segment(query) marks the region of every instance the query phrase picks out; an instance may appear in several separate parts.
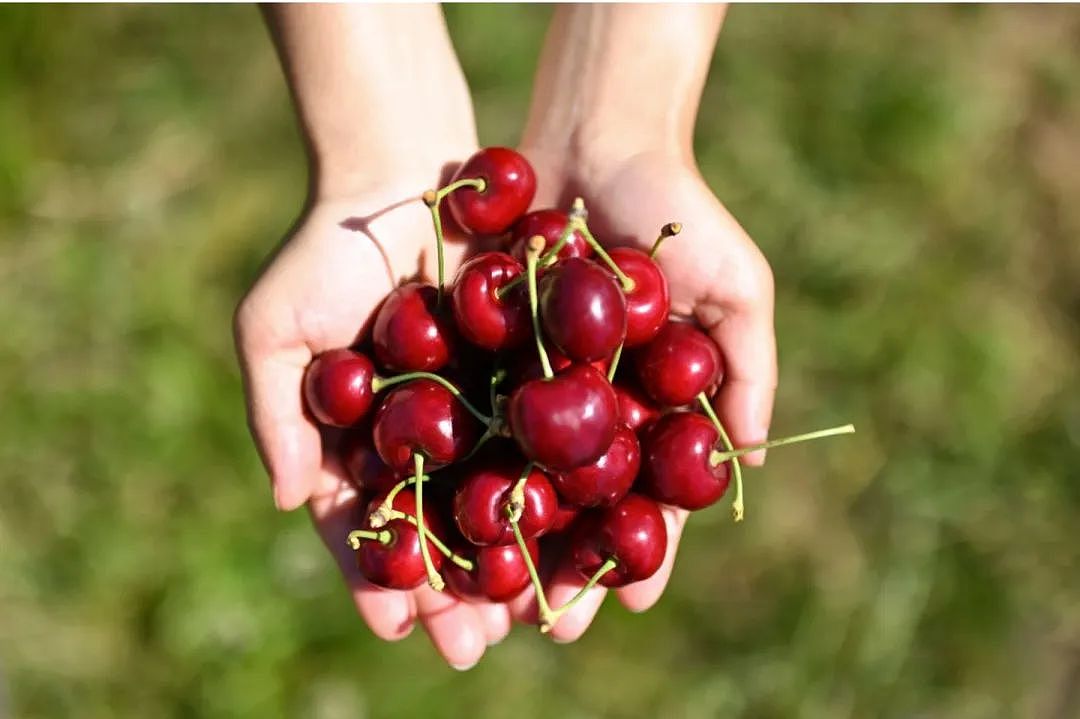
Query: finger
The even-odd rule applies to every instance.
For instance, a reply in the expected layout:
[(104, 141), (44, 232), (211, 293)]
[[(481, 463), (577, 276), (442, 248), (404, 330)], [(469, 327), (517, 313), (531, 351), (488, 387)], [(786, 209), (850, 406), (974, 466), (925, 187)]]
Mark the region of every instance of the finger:
[(418, 616), (437, 651), (453, 668), (463, 671), (472, 667), (481, 659), (487, 644), (485, 629), (480, 616), (473, 606), (459, 600), (448, 592), (439, 592), (425, 585), (412, 592), (416, 602)]
[(417, 609), (411, 595), (405, 592), (387, 590), (373, 585), (362, 576), (357, 566), (355, 552), (346, 543), (347, 534), (360, 524), (358, 492), (353, 484), (349, 482), (336, 459), (330, 457), (320, 475), (319, 482), (309, 504), (309, 510), (320, 537), (335, 559), (350, 591), (358, 612), (377, 637), (394, 642), (407, 636), (412, 632)]
[(473, 605), (481, 620), (487, 645), (492, 646), (501, 642), (508, 634), (511, 628), (511, 618), (509, 609), (505, 604), (484, 603)]
[(647, 579), (627, 585), (616, 590), (616, 594), (620, 602), (630, 611), (639, 613), (650, 609), (659, 599), (668, 584), (674, 564), (682, 531), (689, 513), (685, 510), (664, 506), (662, 510), (667, 532), (667, 545), (664, 559), (658, 571)]
[[(590, 626), (608, 591), (604, 586), (596, 585), (585, 596), (557, 621), (551, 632), (552, 639), (559, 643), (568, 643), (578, 640)], [(556, 571), (555, 575), (546, 590), (549, 603), (554, 610), (564, 605), (580, 591), (587, 582), (567, 560)]]
[(256, 290), (241, 305), (234, 320), (234, 331), (244, 384), (249, 426), (261, 457), (270, 477), (276, 506), (283, 510), (291, 510), (300, 506), (308, 499), (318, 478), (320, 458), (320, 437), (317, 427), (305, 416), (300, 389), (305, 368), (311, 358), (311, 352), (303, 341), (290, 338), (290, 334), (281, 330), (292, 326), (292, 318), (276, 316), (287, 314), (270, 308), (260, 301)]

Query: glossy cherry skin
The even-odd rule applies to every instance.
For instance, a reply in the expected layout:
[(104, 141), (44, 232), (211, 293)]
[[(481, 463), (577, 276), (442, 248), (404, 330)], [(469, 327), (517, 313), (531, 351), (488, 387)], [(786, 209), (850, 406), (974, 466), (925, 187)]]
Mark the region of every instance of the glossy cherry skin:
[(560, 497), (568, 502), (582, 507), (611, 506), (623, 498), (629, 491), (638, 473), (641, 457), (639, 442), (634, 432), (624, 425), (618, 425), (612, 443), (600, 458), (593, 462), (570, 471), (552, 475), (552, 483)]
[(661, 416), (660, 410), (635, 382), (629, 382), (617, 381), (613, 386), (617, 398), (619, 409), (619, 421), (627, 426), (635, 433), (639, 433), (646, 429)]
[(436, 372), (447, 364), (455, 349), (455, 328), (449, 313), (440, 311), (437, 305), (438, 290), (433, 286), (416, 282), (410, 282), (392, 291), (384, 301), (377, 313), (372, 328), (372, 337), (376, 358), (383, 367), (400, 372), (421, 371)]
[[(527, 213), (513, 227), (510, 245), (510, 254), (524, 264), (526, 260), (526, 250), (528, 241), (534, 236), (539, 235), (546, 239), (542, 253), (546, 252), (558, 242), (568, 222), (567, 214), (555, 209), (543, 209)], [(577, 257), (587, 258), (594, 253), (579, 230), (574, 230), (568, 237), (566, 242), (556, 255), (558, 259)]]
[(511, 393), (507, 414), (511, 432), (525, 456), (554, 471), (568, 471), (597, 460), (607, 449), (614, 438), (618, 405), (614, 392), (604, 375), (590, 365), (572, 365), (550, 380), (540, 379), (524, 383)]
[[(481, 546), (515, 543), (515, 538), (506, 510), (511, 498), (511, 489), (520, 477), (525, 463), (505, 460), (480, 463), (466, 470), (454, 496), (453, 511), (458, 529), (468, 541)], [(558, 499), (547, 477), (535, 467), (529, 474), (524, 487), (524, 506), (518, 525), (524, 538), (529, 539), (541, 536), (549, 530), (554, 520)]]
[[(421, 551), (419, 533), (414, 525), (403, 519), (390, 520), (383, 528), (391, 533), (391, 541), (384, 545), (375, 540), (363, 540), (357, 552), (357, 562), (362, 575), (374, 584), (389, 589), (407, 590), (417, 588), (426, 581), (427, 575)], [(408, 488), (397, 493), (392, 504), (393, 508), (415, 517), (416, 513), (415, 494)], [(434, 513), (429, 513), (425, 507), (424, 520), (427, 527), (436, 537), (442, 534), (442, 523)], [(428, 548), (432, 562), (437, 570), (441, 567), (444, 557), (429, 539)], [(385, 498), (385, 493), (375, 497), (368, 506), (368, 517)], [(372, 529), (366, 520), (363, 528)]]
[(563, 502), (560, 502), (556, 510), (554, 520), (549, 532), (551, 534), (562, 532), (570, 526), (582, 511), (581, 507)]
[(497, 296), (497, 290), (524, 271), (522, 265), (509, 255), (499, 252), (486, 252), (473, 257), (461, 266), (456, 277), (451, 297), (452, 311), (460, 334), (470, 342), (482, 348), (493, 351), (506, 350), (520, 345), (529, 338), (532, 331), (526, 284), (522, 283), (512, 288), (501, 298)]
[(488, 147), (480, 150), (467, 160), (456, 172), (452, 181), (467, 178), (481, 178), (487, 183), (483, 193), (471, 187), (463, 187), (452, 192), (445, 198), (453, 218), (462, 228), (477, 234), (489, 235), (504, 233), (525, 213), (531, 203), (536, 191), (536, 177), (533, 169), (525, 157), (511, 149), (502, 147)]
[(640, 494), (630, 493), (614, 506), (585, 512), (576, 524), (571, 544), (574, 565), (583, 577), (590, 579), (610, 557), (616, 560), (616, 566), (601, 577), (599, 583), (608, 587), (619, 587), (651, 577), (661, 565), (666, 551), (667, 534), (663, 516), (656, 502)]
[[(530, 584), (530, 577), (519, 547), (516, 543), (483, 547), (455, 548), (455, 553), (472, 561), (474, 565), (473, 572), (467, 572), (460, 567), (448, 561), (444, 563), (443, 575), (452, 591), (465, 600), (484, 600), (492, 602), (506, 602), (520, 594)], [(526, 540), (526, 546), (535, 566), (539, 564), (540, 553), (538, 541)]]
[[(535, 346), (531, 345), (523, 348), (516, 353), (508, 363), (508, 374), (509, 386), (514, 387), (534, 379), (539, 379), (543, 377), (543, 370)], [(571, 366), (574, 362), (554, 348), (547, 348), (548, 358), (553, 370), (557, 374)], [(610, 356), (588, 363), (606, 376), (611, 360)]]
[(626, 301), (621, 289), (612, 274), (592, 261), (579, 258), (571, 258), (556, 264), (545, 273), (539, 284), (539, 300), (541, 319), (545, 334), (559, 351), (575, 361), (588, 362), (610, 356), (623, 341), (626, 331)]
[(709, 454), (717, 447), (718, 434), (712, 423), (704, 415), (688, 412), (674, 412), (659, 419), (643, 438), (641, 477), (642, 491), (660, 502), (690, 510), (698, 510), (715, 503), (725, 492), (730, 482), (730, 470), (727, 462), (713, 467), (709, 461)]
[(384, 463), (375, 450), (372, 441), (370, 430), (352, 432), (344, 441), (341, 450), (342, 460), (348, 475), (358, 487), (368, 494), (387, 492), (400, 481), (399, 477)]
[(340, 427), (347, 427), (356, 423), (368, 413), (374, 398), (371, 382), (375, 375), (374, 363), (364, 354), (350, 349), (343, 348), (328, 351), (317, 356), (307, 367), (304, 378), (303, 391), (306, 406), (316, 420), (325, 425)]
[(615, 263), (633, 282), (633, 288), (624, 292), (627, 306), (627, 327), (624, 347), (628, 348), (642, 345), (650, 341), (657, 335), (667, 319), (670, 308), (670, 301), (667, 280), (660, 268), (646, 253), (634, 248), (622, 247), (609, 250), (609, 255)]
[(478, 422), (446, 388), (428, 379), (419, 379), (394, 387), (385, 397), (374, 418), (372, 433), (375, 447), (380, 457), (394, 472), (404, 476), (412, 476), (414, 469), (413, 453), (421, 453), (425, 458), (425, 472), (440, 468), (463, 458), (472, 448), (478, 438)]
[(635, 363), (639, 379), (644, 390), (661, 406), (674, 407), (695, 403), (698, 394), (720, 382), (723, 372), (722, 359), (718, 348), (708, 336), (691, 324), (684, 322), (668, 321), (654, 339), (636, 352)]

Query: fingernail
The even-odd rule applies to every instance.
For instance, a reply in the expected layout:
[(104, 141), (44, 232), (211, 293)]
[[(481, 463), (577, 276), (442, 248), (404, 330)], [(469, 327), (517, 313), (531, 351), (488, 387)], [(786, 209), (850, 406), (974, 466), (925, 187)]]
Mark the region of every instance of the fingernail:
[(577, 637), (565, 637), (552, 635), (552, 640), (554, 643), (562, 645), (572, 643), (576, 641)]
[(273, 499), (275, 506), (278, 511), (284, 511), (284, 506), (282, 494), (283, 494), (282, 489), (279, 484), (273, 487)]
[(504, 636), (498, 637), (487, 641), (487, 646), (492, 647), (496, 646), (502, 643), (505, 638), (505, 634)]
[(450, 666), (454, 669), (461, 672), (467, 671), (474, 667), (478, 663), (479, 659), (478, 659), (468, 663), (462, 663), (460, 664), (450, 663)]

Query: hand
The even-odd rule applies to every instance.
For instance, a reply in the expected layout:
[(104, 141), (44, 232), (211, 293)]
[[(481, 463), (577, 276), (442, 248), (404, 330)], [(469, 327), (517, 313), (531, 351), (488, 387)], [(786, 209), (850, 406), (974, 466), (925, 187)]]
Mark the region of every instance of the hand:
[[(314, 203), (239, 306), (235, 318), (235, 336), (245, 384), (249, 422), (260, 453), (270, 474), (276, 505), (290, 511), (307, 501), (315, 526), (339, 564), (359, 612), (376, 636), (390, 641), (406, 637), (418, 618), (441, 655), (453, 666), (464, 669), (478, 662), (487, 644), (500, 640), (510, 629), (510, 618), (505, 605), (465, 603), (425, 586), (412, 592), (385, 591), (368, 583), (357, 570), (354, 552), (345, 545), (346, 534), (357, 525), (359, 496), (334, 449), (336, 433), (322, 431), (305, 415), (300, 390), (305, 367), (316, 354), (329, 349), (351, 345), (359, 338), (382, 299), (404, 277), (419, 274), (430, 280), (437, 273), (430, 213), (418, 198), (423, 189), (439, 185), (439, 172), (381, 179), (377, 189)], [(449, 278), (469, 247), (451, 234), (446, 249)], [(471, 152), (467, 149), (446, 156), (464, 158)]]
[[(674, 221), (683, 223), (682, 233), (665, 241), (656, 258), (669, 280), (673, 313), (695, 318), (720, 347), (725, 361), (725, 376), (714, 404), (736, 447), (765, 440), (770, 420), (777, 373), (773, 327), (773, 283), (771, 271), (761, 252), (704, 183), (695, 167), (677, 154), (653, 151), (625, 157), (617, 153), (575, 158), (525, 146), (522, 150), (537, 170), (539, 192), (535, 205), (567, 207), (575, 196), (585, 198), (590, 228), (599, 241), (609, 246), (630, 245), (649, 251), (662, 225)], [(668, 582), (687, 512), (664, 506), (669, 541), (665, 560), (653, 578), (615, 590), (620, 601), (631, 611), (645, 611), (658, 600)], [(558, 641), (573, 641), (587, 629), (604, 598), (607, 589), (597, 587), (558, 622), (551, 635)], [(556, 568), (546, 594), (555, 608), (577, 593), (585, 581), (568, 565)], [(530, 592), (511, 604), (515, 617), (535, 622), (535, 601)], [(764, 463), (764, 451), (744, 457), (745, 466)]]

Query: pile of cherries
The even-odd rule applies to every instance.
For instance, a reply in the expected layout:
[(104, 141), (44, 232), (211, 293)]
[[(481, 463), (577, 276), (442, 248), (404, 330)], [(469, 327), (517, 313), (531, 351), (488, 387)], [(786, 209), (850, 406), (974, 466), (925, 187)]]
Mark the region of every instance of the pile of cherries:
[[(507, 601), (533, 583), (544, 632), (594, 584), (617, 587), (649, 578), (665, 557), (667, 534), (660, 504), (698, 511), (717, 502), (735, 481), (734, 516), (741, 520), (743, 505), (739, 456), (762, 448), (849, 431), (851, 425), (734, 449), (709, 399), (723, 380), (723, 360), (714, 342), (691, 322), (671, 317), (667, 280), (654, 258), (664, 240), (680, 233), (678, 223), (664, 225), (650, 253), (624, 246), (606, 251), (592, 235), (581, 199), (566, 213), (555, 208), (527, 212), (536, 190), (535, 174), (525, 158), (509, 148), (484, 148), (464, 163), (448, 186), (422, 195), (431, 212), (439, 261), (438, 285), (412, 281), (395, 288), (380, 305), (367, 342), (318, 355), (306, 370), (303, 395), (310, 414), (323, 425), (344, 428), (343, 451), (347, 469), (366, 502), (359, 528), (347, 536), (364, 577), (379, 586), (407, 591), (425, 583), (470, 598)], [(503, 243), (504, 251), (483, 252), (463, 263), (451, 285), (444, 281), (442, 255), (444, 202), (454, 222), (467, 232)], [(563, 607), (548, 606), (536, 567), (554, 554), (569, 558), (588, 583)]]

